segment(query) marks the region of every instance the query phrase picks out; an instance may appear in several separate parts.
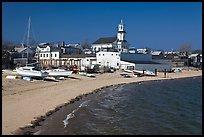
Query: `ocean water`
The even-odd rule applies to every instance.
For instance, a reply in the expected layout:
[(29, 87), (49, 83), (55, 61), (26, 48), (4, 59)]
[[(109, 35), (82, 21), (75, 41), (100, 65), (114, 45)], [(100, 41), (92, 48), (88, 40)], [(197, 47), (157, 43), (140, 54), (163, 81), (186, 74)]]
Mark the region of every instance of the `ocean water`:
[(196, 77), (192, 78), (187, 78), (171, 80), (152, 81), (114, 86), (104, 89), (97, 93), (89, 95), (74, 103), (64, 107), (52, 115), (46, 118), (46, 120), (40, 123), (41, 126), (34, 127), (36, 128), (35, 134), (41, 134), (78, 135), (118, 135), (122, 134), (139, 135), (202, 135), (202, 77)]

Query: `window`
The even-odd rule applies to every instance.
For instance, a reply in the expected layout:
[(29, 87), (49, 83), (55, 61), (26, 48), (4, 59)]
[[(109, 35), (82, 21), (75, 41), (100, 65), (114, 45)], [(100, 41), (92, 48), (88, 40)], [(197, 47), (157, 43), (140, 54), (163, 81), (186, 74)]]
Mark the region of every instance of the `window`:
[(104, 54), (103, 55), (104, 57)]
[(42, 57), (42, 54), (40, 54), (40, 57)]
[(86, 60), (89, 61), (89, 59)]
[(45, 57), (45, 54), (43, 54), (43, 57)]
[(100, 57), (100, 54), (99, 55)]
[(52, 53), (51, 56), (52, 58)]
[(55, 57), (57, 57), (57, 54), (55, 54)]
[(117, 57), (117, 54), (116, 55)]
[(47, 56), (48, 58), (48, 53)]
[(112, 56), (114, 55), (112, 54), (111, 54)]

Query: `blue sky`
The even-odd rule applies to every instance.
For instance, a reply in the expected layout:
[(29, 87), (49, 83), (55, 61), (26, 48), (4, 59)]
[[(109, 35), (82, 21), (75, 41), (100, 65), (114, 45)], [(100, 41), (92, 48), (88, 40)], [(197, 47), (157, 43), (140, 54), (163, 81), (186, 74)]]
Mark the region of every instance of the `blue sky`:
[(161, 49), (165, 50), (178, 49), (183, 44), (191, 44), (192, 49), (202, 49), (202, 2), (124, 2), (51, 2), (2, 2), (2, 40), (7, 40), (21, 43), (25, 37), (26, 28), (28, 24), (28, 16), (31, 16), (31, 35), (37, 42), (52, 42), (65, 41), (66, 44), (71, 43), (83, 43), (86, 39), (91, 44), (99, 38), (116, 36), (118, 24), (119, 24), (121, 19), (123, 20), (127, 34), (125, 39), (130, 43), (130, 47), (142, 48), (147, 47), (157, 50)]

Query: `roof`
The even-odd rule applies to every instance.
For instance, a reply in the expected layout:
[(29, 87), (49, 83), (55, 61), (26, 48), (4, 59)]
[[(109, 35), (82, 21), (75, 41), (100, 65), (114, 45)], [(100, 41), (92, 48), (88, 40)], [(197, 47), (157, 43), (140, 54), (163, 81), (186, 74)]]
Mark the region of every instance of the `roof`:
[(21, 47), (19, 48), (15, 48), (15, 52), (16, 51), (19, 53), (25, 50), (26, 49), (28, 48), (26, 47), (22, 47), (24, 48)]
[(158, 55), (162, 54), (162, 51), (152, 51), (151, 54), (154, 55)]
[(80, 44), (67, 44), (69, 45), (65, 45), (64, 48), (71, 48), (69, 47), (75, 48), (82, 49), (82, 48)]
[(60, 57), (65, 58), (79, 58), (92, 57), (96, 57), (96, 54), (64, 54)]
[(38, 45), (39, 48), (45, 48), (50, 45)]
[(140, 61), (134, 60), (136, 61), (131, 61), (127, 60), (129, 61), (125, 60), (121, 60), (124, 61), (136, 64), (161, 64), (153, 61)]
[(112, 43), (117, 40), (117, 37), (103, 37), (105, 38), (100, 38), (93, 43), (94, 44), (99, 44)]
[(195, 57), (199, 55), (200, 54), (195, 53), (197, 54), (193, 54), (189, 55), (189, 59), (191, 57)]
[(18, 48), (15, 48), (15, 52), (16, 50), (19, 54), (20, 53), (27, 50), (28, 48), (28, 51), (33, 51), (29, 48), (25, 47), (22, 48), (22, 47)]
[(48, 45), (50, 44), (48, 43), (40, 43), (39, 46)]
[(50, 46), (51, 52), (57, 52), (62, 50), (58, 47), (52, 46)]

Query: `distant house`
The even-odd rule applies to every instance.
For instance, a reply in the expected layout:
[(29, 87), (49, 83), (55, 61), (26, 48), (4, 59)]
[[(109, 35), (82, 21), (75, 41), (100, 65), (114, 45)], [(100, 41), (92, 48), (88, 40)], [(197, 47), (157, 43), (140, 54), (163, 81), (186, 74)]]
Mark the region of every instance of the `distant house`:
[(148, 49), (144, 48), (145, 49), (137, 49), (137, 53), (146, 54), (148, 54), (150, 51)]
[(117, 38), (118, 37), (103, 37), (105, 38), (100, 38), (93, 43), (91, 49), (92, 47), (92, 51), (95, 53), (101, 51), (108, 51), (110, 49), (116, 48)]
[(36, 49), (36, 53), (35, 56), (37, 59), (37, 60), (41, 62), (44, 66), (55, 65), (55, 66), (59, 64), (56, 64), (57, 60), (59, 60), (61, 54), (61, 50), (60, 47), (56, 47), (55, 45), (50, 45), (46, 43), (44, 44), (39, 44)]
[(23, 66), (24, 65), (28, 64), (33, 62), (33, 58), (34, 54), (33, 50), (30, 49), (32, 48), (24, 47), (16, 47), (15, 49), (14, 47), (14, 52), (12, 52), (12, 56), (14, 64)]
[(90, 67), (90, 65), (96, 64), (96, 55), (94, 54), (80, 54), (82, 51), (81, 46), (78, 44), (73, 44), (65, 45), (62, 47), (53, 45), (45, 44), (46, 45), (40, 44), (36, 49), (36, 56), (40, 62), (41, 62), (44, 67), (56, 67), (63, 66), (68, 67), (74, 65), (81, 66), (85, 66)]
[(83, 50), (84, 54), (91, 54), (93, 52), (89, 49), (85, 49)]
[(164, 59), (164, 53), (161, 51), (153, 51), (151, 52), (152, 58), (153, 59)]
[(59, 63), (60, 65), (70, 67), (68, 66), (77, 65), (79, 68), (80, 70), (82, 66), (85, 67), (91, 67), (91, 65), (96, 65), (96, 54), (63, 54), (60, 59), (60, 63)]
[(173, 67), (180, 67), (189, 66), (190, 65), (189, 62), (188, 56), (185, 54), (177, 52), (167, 52), (169, 53), (165, 52), (165, 58), (168, 59), (172, 60), (172, 63)]
[(83, 53), (83, 49), (80, 44), (68, 44), (66, 45), (65, 45), (62, 47), (61, 48), (63, 54), (82, 54)]
[(190, 65), (191, 65), (195, 67), (201, 67), (202, 65), (202, 54), (191, 54), (191, 56), (190, 54), (188, 58), (190, 59)]
[(129, 53), (135, 54), (133, 53), (138, 53), (137, 49), (134, 47), (130, 47), (129, 49)]

